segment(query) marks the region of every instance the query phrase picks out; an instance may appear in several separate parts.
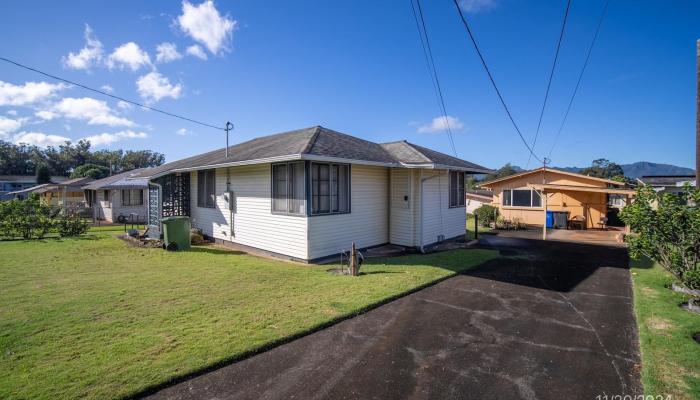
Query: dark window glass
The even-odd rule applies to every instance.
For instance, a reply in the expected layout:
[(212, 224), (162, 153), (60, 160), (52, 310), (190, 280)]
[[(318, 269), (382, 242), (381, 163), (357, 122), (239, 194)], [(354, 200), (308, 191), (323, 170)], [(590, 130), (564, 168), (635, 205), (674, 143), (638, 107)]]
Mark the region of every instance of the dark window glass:
[(304, 162), (294, 162), (290, 163), (274, 164), (272, 167), (272, 210), (278, 212), (296, 214), (304, 214), (306, 205)]
[(349, 168), (347, 165), (335, 164), (329, 164), (311, 163), (312, 214), (340, 213), (349, 212)]
[(531, 190), (512, 190), (512, 205), (518, 207), (531, 207)]
[(198, 171), (197, 180), (197, 204), (199, 207), (214, 208), (216, 204), (215, 199), (215, 169)]
[(541, 196), (539, 192), (534, 190), (532, 192), (532, 206), (535, 207), (541, 207)]
[(512, 204), (512, 199), (511, 201), (512, 195), (512, 191), (508, 189), (503, 191), (503, 205), (506, 206), (511, 206)]
[(450, 171), (449, 176), (449, 195), (450, 207), (460, 207), (465, 205), (465, 190), (464, 181), (465, 173), (458, 171)]

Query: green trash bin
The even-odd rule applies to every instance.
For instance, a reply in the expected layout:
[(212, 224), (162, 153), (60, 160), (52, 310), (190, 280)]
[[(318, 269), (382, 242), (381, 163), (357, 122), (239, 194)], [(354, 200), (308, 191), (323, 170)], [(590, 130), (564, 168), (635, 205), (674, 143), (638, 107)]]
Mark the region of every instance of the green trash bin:
[(190, 249), (190, 233), (191, 227), (190, 218), (186, 216), (175, 216), (173, 217), (167, 217), (162, 219), (163, 234), (164, 240), (164, 249), (172, 251)]

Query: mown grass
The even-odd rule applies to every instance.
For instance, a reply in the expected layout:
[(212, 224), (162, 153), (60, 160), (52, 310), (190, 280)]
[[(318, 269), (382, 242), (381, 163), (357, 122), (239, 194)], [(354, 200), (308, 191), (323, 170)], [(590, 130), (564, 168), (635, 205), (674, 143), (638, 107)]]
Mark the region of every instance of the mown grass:
[(642, 355), (642, 379), (646, 395), (671, 395), (674, 400), (689, 399), (700, 399), (700, 345), (691, 338), (692, 334), (700, 331), (700, 316), (680, 308), (678, 304), (687, 300), (689, 296), (677, 293), (666, 287), (675, 279), (657, 264), (644, 259), (631, 262), (634, 285), (635, 310), (639, 329)]
[[(467, 223), (466, 227), (467, 231), (467, 239), (471, 240), (475, 238), (475, 218), (473, 214), (467, 214)], [(487, 234), (493, 229), (489, 227), (478, 226), (478, 232), (480, 236), (482, 233)]]
[(463, 250), (367, 261), (360, 277), (337, 276), (326, 271), (333, 266), (307, 266), (265, 259), (211, 247), (194, 247), (189, 251), (175, 253), (129, 246), (112, 235), (120, 230), (113, 227), (92, 230), (89, 236), (73, 239), (47, 239), (39, 241), (11, 241), (0, 244), (0, 399), (121, 398), (230, 360), (360, 311), (370, 306), (482, 263), (497, 254), (484, 250)]

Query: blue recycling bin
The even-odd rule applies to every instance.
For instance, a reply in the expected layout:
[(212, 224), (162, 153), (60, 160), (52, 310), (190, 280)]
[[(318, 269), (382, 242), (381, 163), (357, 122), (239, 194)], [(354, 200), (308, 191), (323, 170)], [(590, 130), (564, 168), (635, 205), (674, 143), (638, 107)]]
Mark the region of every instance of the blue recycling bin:
[(554, 226), (554, 211), (549, 211), (549, 209), (546, 213), (546, 228), (553, 228)]

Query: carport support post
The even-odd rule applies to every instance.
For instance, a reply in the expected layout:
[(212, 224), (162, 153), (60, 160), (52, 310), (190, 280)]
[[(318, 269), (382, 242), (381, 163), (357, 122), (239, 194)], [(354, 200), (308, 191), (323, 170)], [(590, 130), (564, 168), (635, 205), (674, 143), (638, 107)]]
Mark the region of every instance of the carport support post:
[(547, 231), (547, 225), (546, 227), (547, 221), (547, 195), (543, 187), (541, 194), (542, 192), (543, 208), (543, 224), (542, 239), (546, 241)]

